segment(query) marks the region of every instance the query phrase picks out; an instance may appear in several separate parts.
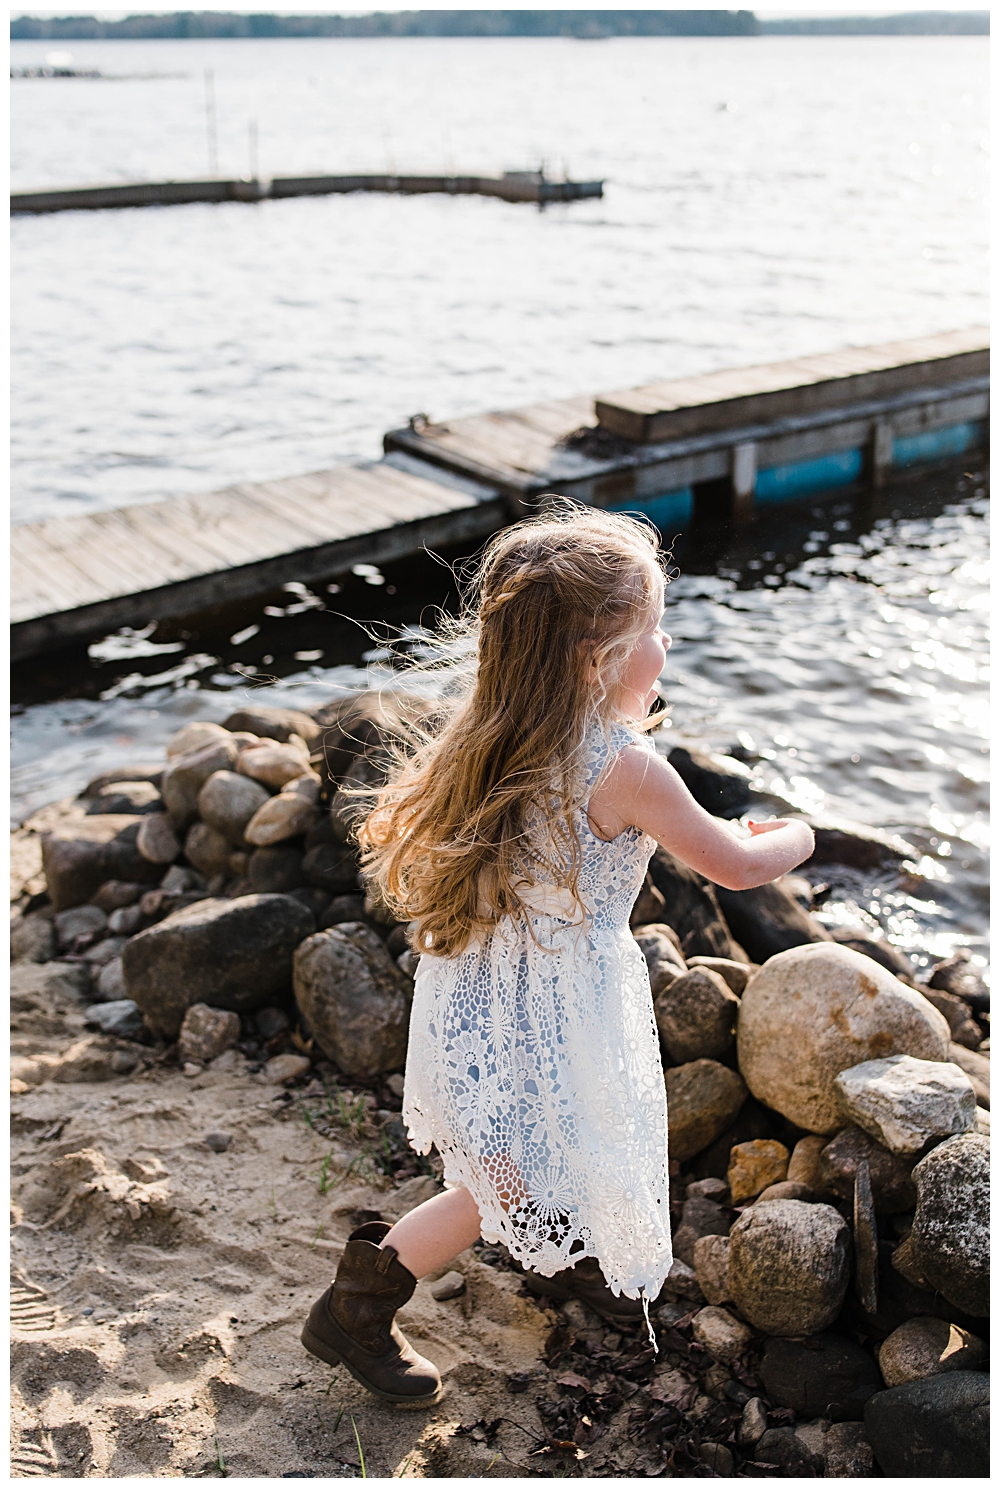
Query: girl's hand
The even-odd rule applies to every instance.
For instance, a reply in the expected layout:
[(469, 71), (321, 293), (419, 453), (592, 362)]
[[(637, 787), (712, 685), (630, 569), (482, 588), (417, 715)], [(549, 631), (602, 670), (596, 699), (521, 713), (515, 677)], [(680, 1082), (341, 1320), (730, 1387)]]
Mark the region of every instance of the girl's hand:
[(792, 822), (788, 819), (773, 819), (762, 822), (747, 820), (747, 826), (752, 835), (756, 835), (790, 826)]

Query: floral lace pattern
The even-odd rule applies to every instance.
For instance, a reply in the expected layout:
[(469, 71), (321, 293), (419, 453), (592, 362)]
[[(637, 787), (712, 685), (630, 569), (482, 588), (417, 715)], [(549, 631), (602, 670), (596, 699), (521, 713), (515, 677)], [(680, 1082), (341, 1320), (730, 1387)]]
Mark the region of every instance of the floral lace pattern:
[[(632, 827), (608, 843), (595, 836), (582, 806), (576, 820), (583, 856), (579, 888), (588, 923), (576, 924), (565, 892), (536, 887), (523, 895), (529, 923), (506, 916), (489, 935), (454, 958), (420, 956), (410, 1026), (403, 1115), (415, 1149), (426, 1153), (434, 1143), (443, 1159), (447, 1184), (467, 1186), (481, 1211), (484, 1239), (503, 1242), (520, 1263), (548, 1277), (586, 1257), (596, 1257), (614, 1294), (657, 1296), (671, 1264), (665, 1089), (646, 962), (627, 925), (655, 843)], [(590, 740), (584, 794), (585, 799), (615, 753), (644, 739), (621, 724), (613, 726), (608, 737), (596, 731)]]

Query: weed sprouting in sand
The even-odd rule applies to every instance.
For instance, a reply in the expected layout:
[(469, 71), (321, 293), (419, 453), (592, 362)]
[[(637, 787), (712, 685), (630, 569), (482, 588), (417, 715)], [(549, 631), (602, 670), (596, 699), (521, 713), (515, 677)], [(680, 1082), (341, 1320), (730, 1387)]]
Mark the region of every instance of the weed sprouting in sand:
[(215, 1439), (217, 1465), (221, 1476), (226, 1477), (228, 1473), (219, 1439), (216, 1434)]
[(362, 1477), (366, 1478), (367, 1474), (364, 1456), (356, 1423), (352, 1414), (350, 1418), (357, 1446)]

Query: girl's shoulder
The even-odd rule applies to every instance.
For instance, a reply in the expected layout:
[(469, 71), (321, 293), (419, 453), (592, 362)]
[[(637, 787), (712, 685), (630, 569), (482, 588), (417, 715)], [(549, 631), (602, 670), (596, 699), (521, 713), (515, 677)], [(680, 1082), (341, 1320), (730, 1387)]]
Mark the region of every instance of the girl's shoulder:
[(595, 723), (587, 730), (586, 769), (587, 785), (592, 786), (612, 759), (628, 747), (638, 747), (648, 751), (655, 747), (648, 735), (621, 721), (612, 721), (606, 724)]

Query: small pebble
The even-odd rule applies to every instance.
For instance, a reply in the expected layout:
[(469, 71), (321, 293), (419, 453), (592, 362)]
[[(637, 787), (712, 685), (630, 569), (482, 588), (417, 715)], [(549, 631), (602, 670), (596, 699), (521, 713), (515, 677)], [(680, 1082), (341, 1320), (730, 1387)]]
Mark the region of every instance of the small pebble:
[(399, 1072), (388, 1075), (385, 1081), (386, 1086), (392, 1094), (398, 1098), (402, 1098), (404, 1091), (404, 1077)]
[(466, 1287), (465, 1277), (457, 1271), (450, 1271), (430, 1286), (430, 1291), (433, 1298), (438, 1301), (450, 1300), (464, 1294)]
[(183, 1075), (191, 1080), (203, 1072), (202, 1066), (191, 1062), (186, 1062), (183, 1067)]
[(281, 1083), (299, 1078), (310, 1070), (311, 1062), (306, 1056), (283, 1054), (268, 1060), (264, 1067), (265, 1076), (270, 1082)]
[(118, 1049), (112, 1053), (110, 1062), (112, 1071), (117, 1074), (124, 1074), (131, 1073), (139, 1063), (139, 1056), (130, 1050)]
[(603, 1347), (609, 1352), (615, 1352), (620, 1348), (622, 1341), (622, 1334), (611, 1331), (604, 1335), (603, 1342)]
[(227, 1132), (219, 1131), (215, 1131), (207, 1133), (204, 1139), (206, 1145), (215, 1152), (220, 1153), (225, 1152), (231, 1144), (232, 1138), (232, 1134)]
[(81, 1310), (81, 1316), (88, 1317), (92, 1315), (94, 1311), (93, 1307), (86, 1307)]

